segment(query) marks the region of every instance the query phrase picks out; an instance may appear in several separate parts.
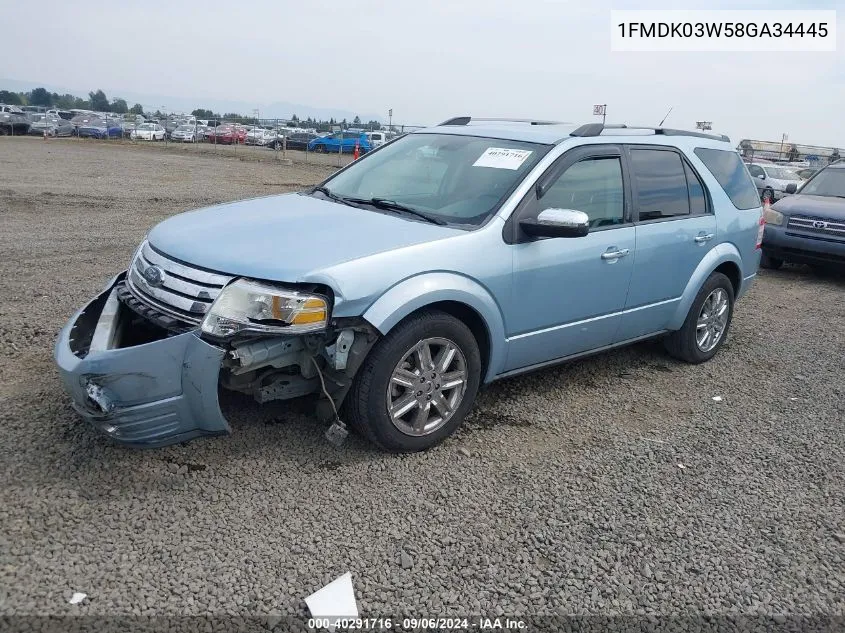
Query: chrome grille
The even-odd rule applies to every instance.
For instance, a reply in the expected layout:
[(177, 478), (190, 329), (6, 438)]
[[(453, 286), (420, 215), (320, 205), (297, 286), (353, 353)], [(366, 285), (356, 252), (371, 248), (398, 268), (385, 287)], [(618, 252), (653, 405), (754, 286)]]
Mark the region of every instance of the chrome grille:
[(134, 296), (140, 301), (164, 313), (192, 324), (199, 324), (207, 311), (222, 289), (233, 277), (210, 272), (192, 267), (172, 259), (153, 249), (148, 243), (144, 242), (132, 262), (127, 277), (127, 286)]
[(821, 218), (816, 218), (804, 216), (790, 216), (787, 226), (787, 229), (797, 230), (822, 237), (828, 237), (835, 240), (841, 240), (845, 241), (845, 221), (837, 221)]

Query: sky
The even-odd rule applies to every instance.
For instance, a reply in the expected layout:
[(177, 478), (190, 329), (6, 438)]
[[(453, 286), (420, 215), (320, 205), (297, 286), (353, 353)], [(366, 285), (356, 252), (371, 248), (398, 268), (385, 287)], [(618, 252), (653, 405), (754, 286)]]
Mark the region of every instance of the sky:
[(845, 0), (745, 0), (741, 9), (837, 9), (837, 53), (615, 53), (610, 50), (610, 9), (739, 8), (737, 2), (677, 0), (673, 2), (497, 0), (389, 0), (306, 0), (244, 0), (240, 2), (151, 0), (91, 5), (79, 12), (61, 0), (41, 0), (35, 5), (23, 2), (3, 2), (3, 21), (23, 28), (4, 28), (0, 44), (0, 90), (13, 80), (66, 88), (81, 94), (101, 87), (110, 98), (132, 94), (157, 106), (162, 97), (182, 98), (201, 108), (212, 102), (236, 102), (259, 109), (280, 102), (339, 109), (386, 121), (388, 109), (393, 108), (393, 123), (433, 124), (457, 115), (549, 119), (577, 123), (595, 122), (592, 105), (608, 103), (608, 122), (655, 125), (672, 109), (665, 126), (693, 128), (698, 120), (713, 121), (714, 131), (728, 134), (735, 142), (743, 138), (778, 140), (786, 133), (790, 142), (845, 147)]

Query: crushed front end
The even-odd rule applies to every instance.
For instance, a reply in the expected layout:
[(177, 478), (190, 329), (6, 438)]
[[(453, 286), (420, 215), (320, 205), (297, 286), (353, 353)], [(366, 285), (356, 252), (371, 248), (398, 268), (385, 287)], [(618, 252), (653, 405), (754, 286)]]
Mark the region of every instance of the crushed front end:
[[(336, 412), (349, 389), (355, 372), (379, 334), (365, 323), (348, 320), (329, 322), (330, 301), (313, 288), (289, 288), (238, 278), (194, 267), (164, 255), (145, 242), (137, 251), (128, 270), (114, 278), (100, 294), (74, 316), (60, 333), (55, 349), (55, 359), (76, 411), (96, 428), (118, 442), (135, 447), (157, 447), (231, 432), (218, 403), (218, 386), (251, 395), (260, 403), (319, 393), (326, 397), (317, 407), (321, 420), (337, 419)], [(256, 314), (257, 306), (273, 314)]]

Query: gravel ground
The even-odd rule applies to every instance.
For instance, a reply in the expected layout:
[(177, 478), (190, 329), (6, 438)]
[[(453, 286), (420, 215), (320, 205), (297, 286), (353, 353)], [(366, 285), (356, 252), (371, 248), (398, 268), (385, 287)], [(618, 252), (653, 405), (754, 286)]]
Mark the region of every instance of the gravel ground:
[[(0, 451), (0, 615), (204, 614), (250, 616), (307, 613), (302, 598), (342, 573), (351, 570), (362, 614), (369, 616), (483, 614), (720, 615), (845, 615), (845, 361), (845, 283), (841, 277), (819, 277), (801, 266), (761, 274), (754, 289), (738, 306), (729, 342), (714, 360), (702, 366), (680, 365), (653, 342), (493, 385), (481, 394), (474, 413), (457, 436), (424, 455), (386, 456), (353, 437), (340, 451), (324, 442), (321, 429), (302, 406), (279, 403), (262, 407), (236, 395), (224, 400), (234, 435), (154, 451), (127, 451), (98, 436), (73, 414), (52, 363), (52, 344), (64, 321), (124, 266), (146, 231), (167, 215), (211, 203), (290, 190), (320, 180), (329, 168), (296, 163), (290, 166), (184, 151), (146, 151), (129, 145), (0, 138), (0, 374)], [(74, 590), (89, 595), (79, 606), (67, 604)]]

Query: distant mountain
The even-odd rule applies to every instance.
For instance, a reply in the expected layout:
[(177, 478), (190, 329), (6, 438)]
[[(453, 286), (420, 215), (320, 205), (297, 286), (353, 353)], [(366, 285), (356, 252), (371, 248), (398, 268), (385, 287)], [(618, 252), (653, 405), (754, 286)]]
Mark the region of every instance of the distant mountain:
[(51, 84), (0, 78), (0, 90), (7, 90), (15, 92), (27, 92), (38, 87), (43, 87), (52, 92), (75, 95), (86, 99), (89, 91), (102, 88), (109, 99), (124, 98), (130, 107), (136, 103), (140, 103), (146, 111), (154, 111), (158, 109), (169, 112), (189, 112), (198, 108), (210, 109), (221, 114), (235, 112), (248, 116), (258, 109), (261, 118), (282, 118), (286, 119), (295, 114), (300, 118), (312, 117), (323, 120), (331, 119), (352, 121), (358, 115), (362, 121), (378, 120), (386, 123), (386, 113), (379, 115), (335, 108), (328, 108), (281, 101), (268, 104), (259, 104), (244, 101), (148, 94), (110, 89), (93, 84), (87, 91)]

